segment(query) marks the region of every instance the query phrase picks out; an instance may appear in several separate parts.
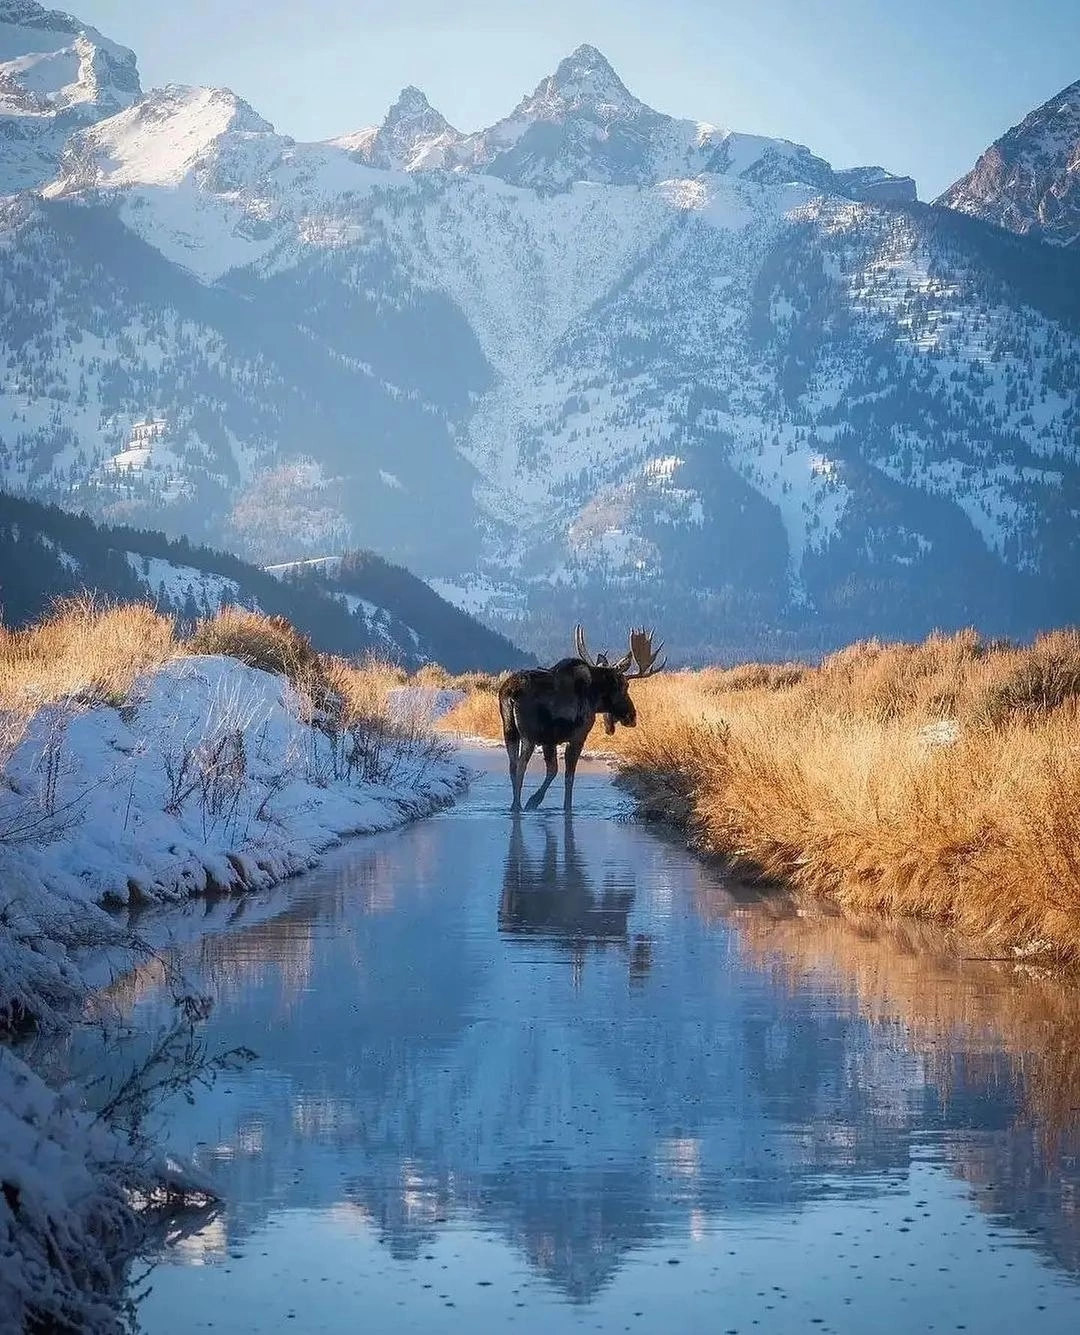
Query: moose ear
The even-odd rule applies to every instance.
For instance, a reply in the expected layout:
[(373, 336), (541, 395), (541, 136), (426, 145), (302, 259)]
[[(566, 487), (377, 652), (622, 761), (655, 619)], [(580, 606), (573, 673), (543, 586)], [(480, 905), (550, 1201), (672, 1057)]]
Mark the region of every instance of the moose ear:
[(579, 663), (572, 669), (572, 676), (575, 692), (580, 695), (587, 693), (592, 684), (592, 675), (589, 667), (583, 663)]

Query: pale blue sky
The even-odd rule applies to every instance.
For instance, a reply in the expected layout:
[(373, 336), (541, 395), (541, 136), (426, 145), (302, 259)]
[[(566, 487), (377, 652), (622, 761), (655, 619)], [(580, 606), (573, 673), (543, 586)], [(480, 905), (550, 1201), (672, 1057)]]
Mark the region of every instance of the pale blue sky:
[(322, 138), (378, 122), (403, 84), (416, 84), (459, 129), (476, 129), (502, 116), (576, 45), (587, 41), (602, 49), (632, 92), (661, 111), (803, 142), (839, 167), (875, 163), (917, 177), (921, 198), (931, 198), (970, 167), (984, 147), (1028, 111), (1080, 76), (1080, 3), (1074, 0), (672, 0), (328, 0), (170, 0), (65, 0), (79, 16), (137, 52), (145, 87), (173, 82), (227, 85), (285, 132), (301, 139)]

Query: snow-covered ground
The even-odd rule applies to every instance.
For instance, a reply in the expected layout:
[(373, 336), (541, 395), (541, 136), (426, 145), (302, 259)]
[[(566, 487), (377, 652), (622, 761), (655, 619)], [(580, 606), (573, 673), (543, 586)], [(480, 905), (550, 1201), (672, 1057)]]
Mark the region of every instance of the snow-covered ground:
[(77, 1089), (54, 1090), (11, 1051), (0, 1045), (0, 1303), (0, 1328), (6, 1332), (31, 1329), (71, 1330), (100, 1335), (127, 1328), (120, 1320), (125, 1262), (143, 1237), (142, 1204), (164, 1204), (168, 1196), (193, 1203), (214, 1200), (213, 1190), (191, 1166), (155, 1149), (140, 1136), (128, 1136), (81, 1106)]
[[(378, 728), (341, 736), (309, 726), (310, 705), (285, 679), (224, 657), (190, 656), (171, 661), (141, 680), (121, 707), (49, 706), (38, 713), (6, 770), (7, 783), (0, 792), (0, 946), (37, 957), (32, 979), (6, 958), (0, 976), (0, 1017), (18, 1008), (45, 1015), (48, 1003), (70, 991), (67, 962), (56, 948), (78, 926), (108, 935), (98, 907), (175, 900), (194, 894), (263, 888), (314, 864), (322, 851), (349, 835), (386, 829), (449, 802), (463, 779), (444, 742), (433, 740), (422, 725), (387, 737)], [(395, 700), (395, 719), (402, 720), (403, 703)]]
[[(191, 895), (262, 889), (317, 862), (320, 853), (349, 835), (386, 829), (448, 803), (466, 777), (445, 740), (434, 738), (408, 700), (394, 701), (395, 730), (379, 726), (335, 732), (287, 681), (228, 658), (191, 656), (173, 660), (144, 677), (121, 706), (71, 704), (41, 708), (7, 765), (0, 786), (0, 1026), (27, 1017), (64, 1027), (93, 978), (92, 952), (123, 952), (137, 945), (107, 906), (180, 900)], [(80, 1108), (78, 1090), (57, 1094), (13, 1052), (0, 1046), (0, 1329), (21, 1329), (29, 1306), (88, 1331), (113, 1329), (120, 1280), (113, 1267), (137, 1244), (141, 1226), (132, 1208), (132, 1194), (184, 1180), (182, 1167), (142, 1150), (137, 1160), (128, 1143)]]

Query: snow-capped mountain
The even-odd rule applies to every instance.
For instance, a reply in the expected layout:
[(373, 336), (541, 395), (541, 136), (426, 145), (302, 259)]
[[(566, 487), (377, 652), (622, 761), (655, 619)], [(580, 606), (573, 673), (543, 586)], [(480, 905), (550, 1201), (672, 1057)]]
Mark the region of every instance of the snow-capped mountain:
[(708, 123), (677, 119), (651, 109), (630, 93), (604, 56), (593, 46), (581, 45), (506, 116), (491, 127), (466, 136), (453, 128), (415, 87), (405, 88), (381, 126), (361, 130), (332, 141), (371, 165), (413, 171), (440, 169), (481, 172), (515, 185), (546, 191), (566, 189), (578, 181), (622, 185), (646, 185), (708, 173), (733, 175), (764, 183), (805, 182), (858, 198), (915, 199), (915, 185), (911, 178), (894, 176), (878, 166), (838, 173), (800, 144), (729, 132)]
[(453, 167), (465, 137), (431, 106), (423, 92), (412, 86), (404, 88), (379, 127), (371, 127), (331, 140), (332, 144), (353, 154), (365, 164), (381, 168), (411, 171)]
[(78, 127), (131, 105), (141, 94), (134, 53), (104, 38), (98, 31), (59, 11), (47, 10), (32, 0), (0, 0), (0, 142), (0, 194), (39, 187), (54, 177), (64, 141)]
[(77, 129), (44, 192), (8, 200), (0, 220), (0, 272), (13, 299), (0, 310), (0, 475), (11, 488), (231, 546), (265, 563), (362, 544), (418, 570), (448, 596), (544, 655), (563, 650), (567, 624), (581, 614), (608, 640), (639, 619), (658, 619), (684, 655), (811, 652), (860, 634), (919, 634), (932, 626), (977, 623), (996, 633), (1022, 633), (1080, 612), (1074, 581), (1080, 509), (1080, 289), (1076, 255), (915, 200), (914, 182), (873, 166), (837, 171), (805, 147), (656, 113), (633, 96), (595, 48), (581, 46), (497, 125), (470, 134), (453, 129), (416, 89), (406, 89), (380, 126), (318, 145), (293, 142), (227, 90), (166, 88)]
[(938, 200), (941, 204), (1023, 234), (1034, 234), (1045, 240), (1065, 245), (1080, 244), (1080, 80), (1056, 94), (996, 141), (981, 155), (972, 171), (951, 186)]

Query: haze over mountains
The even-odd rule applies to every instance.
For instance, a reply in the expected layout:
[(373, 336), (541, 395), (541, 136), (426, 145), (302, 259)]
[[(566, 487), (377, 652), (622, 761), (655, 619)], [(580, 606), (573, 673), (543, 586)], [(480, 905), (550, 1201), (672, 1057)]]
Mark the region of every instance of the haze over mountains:
[(546, 653), (580, 614), (599, 638), (622, 636), (628, 620), (657, 619), (684, 659), (735, 653), (810, 653), (862, 634), (908, 635), (973, 621), (990, 632), (1022, 634), (1079, 615), (1080, 263), (1077, 247), (1078, 84), (1012, 130), (935, 206), (917, 203), (914, 182), (876, 166), (838, 171), (803, 146), (664, 115), (636, 100), (597, 49), (582, 45), (499, 123), (478, 132), (459, 131), (408, 87), (382, 122), (321, 144), (294, 143), (227, 90), (172, 87), (142, 95), (131, 52), (26, 0), (0, 0), (1, 188), (11, 196), (0, 204), (0, 482), (108, 519), (163, 527), (270, 563), (361, 544), (405, 564), (518, 641)]
[(422, 580), (369, 552), (353, 551), (340, 556), (263, 569), (237, 557), (148, 530), (102, 525), (83, 515), (0, 492), (0, 616), (5, 627), (18, 627), (46, 616), (55, 600), (90, 595), (104, 600), (147, 601), (188, 629), (226, 604), (285, 618), (310, 638), (316, 649), (355, 658), (377, 657), (413, 670), (432, 661), (455, 672), (523, 666), (532, 661), (512, 643), (440, 597)]

